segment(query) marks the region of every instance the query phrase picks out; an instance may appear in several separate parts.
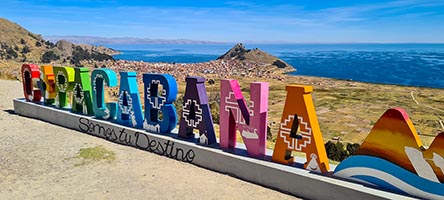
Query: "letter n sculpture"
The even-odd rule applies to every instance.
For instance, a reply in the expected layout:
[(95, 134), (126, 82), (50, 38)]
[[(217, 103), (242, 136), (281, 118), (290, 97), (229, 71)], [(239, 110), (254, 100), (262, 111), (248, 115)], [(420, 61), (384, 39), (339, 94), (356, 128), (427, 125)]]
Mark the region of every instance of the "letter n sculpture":
[(185, 138), (194, 137), (193, 129), (199, 129), (199, 143), (204, 144), (213, 144), (217, 142), (214, 130), (212, 118), (209, 105), (208, 98), (205, 86), (205, 78), (196, 76), (191, 76), (186, 78), (186, 88), (185, 93), (183, 99), (183, 108), (182, 117), (180, 121), (179, 136)]
[(226, 80), (221, 80), (221, 93), (220, 97), (221, 101), (220, 105), (220, 145), (222, 149), (226, 150), (235, 148), (236, 144), (237, 129), (240, 133), (245, 144), (249, 155), (255, 157), (263, 157), (265, 154), (267, 122), (268, 96), (268, 83), (262, 82), (254, 82), (250, 84), (250, 104), (248, 107), (242, 94), (238, 81), (236, 80), (224, 79)]
[(23, 64), (21, 70), (22, 75), (22, 79), (24, 95), (27, 101), (40, 102), (41, 98), (41, 91), (37, 86), (37, 81), (39, 81), (40, 77), (40, 71), (37, 65), (33, 64)]
[(311, 94), (313, 88), (310, 86), (290, 85), (286, 87), (287, 92), (287, 96), (274, 151), (272, 158), (273, 161), (284, 164), (290, 164), (293, 162), (292, 151), (304, 152), (306, 155), (307, 163), (305, 163), (304, 168), (321, 173), (328, 172), (329, 168), (328, 160), (323, 140), (314, 107)]

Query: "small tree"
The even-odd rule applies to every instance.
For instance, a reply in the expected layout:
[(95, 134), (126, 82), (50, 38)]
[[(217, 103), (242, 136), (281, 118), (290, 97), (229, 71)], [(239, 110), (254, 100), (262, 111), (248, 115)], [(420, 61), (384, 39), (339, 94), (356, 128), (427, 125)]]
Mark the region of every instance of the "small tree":
[(354, 144), (347, 143), (346, 148), (348, 152), (349, 155), (355, 154), (353, 153), (357, 151), (360, 146), (358, 143), (354, 143)]
[(343, 144), (340, 142), (332, 143), (334, 142), (328, 141), (325, 145), (325, 146), (327, 153), (328, 158), (335, 161), (342, 161), (348, 156), (347, 152), (344, 148)]
[(44, 53), (41, 58), (42, 63), (49, 63), (53, 60), (58, 60), (59, 58), (60, 57), (53, 52), (55, 51), (48, 51)]
[(29, 47), (26, 45), (25, 45), (22, 50), (21, 53), (26, 54), (30, 52), (31, 51)]
[(220, 123), (220, 118), (219, 111), (220, 107), (218, 103), (213, 101), (210, 104), (210, 108), (213, 121), (213, 123), (218, 124)]
[(49, 41), (45, 41), (45, 45), (49, 48), (51, 48), (55, 47), (55, 44)]
[(18, 56), (17, 52), (12, 48), (10, 46), (9, 49), (8, 47), (6, 51), (7, 55), (7, 59), (17, 58)]
[(71, 64), (76, 65), (80, 65), (80, 61), (78, 57), (74, 56), (72, 58), (71, 56), (70, 62)]
[(271, 128), (268, 124), (267, 126), (267, 140), (271, 140), (270, 141), (273, 139), (272, 134)]

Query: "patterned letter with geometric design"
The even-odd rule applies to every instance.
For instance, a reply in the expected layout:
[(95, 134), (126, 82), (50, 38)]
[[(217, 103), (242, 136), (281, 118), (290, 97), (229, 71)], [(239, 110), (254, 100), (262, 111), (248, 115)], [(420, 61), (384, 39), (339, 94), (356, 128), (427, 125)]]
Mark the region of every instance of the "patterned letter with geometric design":
[(40, 82), (39, 84), (42, 95), (44, 98), (44, 103), (48, 105), (52, 105), (55, 101), (56, 94), (55, 81), (55, 77), (53, 71), (53, 66), (51, 65), (43, 65), (45, 66), (41, 66), (40, 70), (41, 70), (40, 78)]
[(145, 130), (156, 133), (170, 133), (174, 129), (177, 124), (177, 120), (176, 109), (172, 103), (176, 100), (177, 92), (178, 92), (177, 83), (173, 76), (166, 74), (143, 74), (144, 89), (145, 99), (145, 120), (143, 126)]
[(66, 67), (54, 66), (53, 70), (55, 75), (56, 85), (56, 93), (55, 104), (57, 108), (65, 108), (69, 106), (68, 103), (68, 92), (72, 90), (74, 86), (75, 72), (73, 67)]
[(93, 111), (91, 95), (91, 84), (89, 74), (89, 69), (84, 67), (80, 67), (82, 68), (75, 68), (75, 84), (73, 89), (72, 108), (72, 112), (78, 113), (82, 113), (85, 115), (90, 115), (94, 114)]
[(100, 119), (111, 120), (115, 120), (116, 118), (118, 105), (117, 102), (105, 102), (105, 85), (109, 87), (115, 87), (118, 85), (117, 76), (114, 71), (110, 69), (103, 68), (101, 69), (93, 69), (91, 77), (92, 90), (93, 104), (94, 114), (96, 118)]
[(220, 105), (220, 147), (226, 150), (235, 148), (236, 144), (236, 129), (240, 132), (247, 149), (248, 155), (255, 157), (262, 157), (265, 155), (266, 145), (267, 118), (268, 100), (268, 83), (262, 82), (254, 82), (250, 84), (250, 106), (248, 107), (242, 94), (239, 84), (237, 80), (226, 79), (221, 81), (221, 93), (220, 97), (221, 101)]
[(120, 79), (121, 79), (120, 83), (119, 96), (117, 118), (117, 123), (127, 126), (131, 127), (142, 128), (143, 121), (143, 117), (142, 110), (136, 77), (136, 72), (120, 72)]
[(292, 151), (305, 152), (307, 163), (303, 164), (305, 169), (322, 173), (328, 172), (329, 168), (329, 165), (323, 140), (320, 130), (312, 99), (311, 93), (313, 89), (311, 86), (289, 85), (286, 87), (287, 95), (286, 102), (284, 108), (278, 135), (272, 158), (273, 161), (284, 164), (290, 164), (293, 162)]
[(40, 77), (40, 71), (37, 65), (33, 64), (23, 64), (21, 70), (24, 95), (26, 101), (40, 102), (41, 98), (41, 91), (37, 86), (37, 84), (36, 84)]
[(182, 117), (180, 121), (179, 136), (186, 138), (194, 137), (193, 129), (199, 129), (199, 142), (202, 144), (213, 144), (217, 142), (216, 140), (210, 108), (208, 102), (208, 98), (205, 86), (205, 78), (197, 76), (190, 76), (186, 78), (186, 86), (185, 93), (183, 99), (183, 108)]

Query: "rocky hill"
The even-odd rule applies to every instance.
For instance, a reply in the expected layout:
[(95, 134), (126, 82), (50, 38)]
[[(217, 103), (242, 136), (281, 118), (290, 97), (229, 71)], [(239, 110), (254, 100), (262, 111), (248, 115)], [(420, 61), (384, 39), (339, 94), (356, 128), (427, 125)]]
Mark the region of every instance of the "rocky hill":
[(295, 71), (295, 68), (290, 65), (284, 61), (259, 49), (257, 48), (250, 50), (252, 49), (246, 49), (243, 45), (242, 43), (238, 43), (232, 48), (223, 55), (217, 58), (218, 60), (222, 59), (227, 60), (237, 60), (254, 62), (261, 63), (266, 66), (273, 66), (281, 71), (289, 72), (291, 71)]
[(115, 50), (103, 47), (84, 45), (78, 45), (62, 40), (55, 43), (55, 44), (49, 41), (44, 40), (41, 35), (35, 34), (30, 32), (21, 26), (6, 19), (0, 17), (0, 60), (14, 61), (19, 62), (50, 63), (54, 63), (52, 62), (76, 65), (80, 65), (80, 61), (85, 60), (95, 60), (100, 61), (113, 59), (112, 55), (120, 53)]

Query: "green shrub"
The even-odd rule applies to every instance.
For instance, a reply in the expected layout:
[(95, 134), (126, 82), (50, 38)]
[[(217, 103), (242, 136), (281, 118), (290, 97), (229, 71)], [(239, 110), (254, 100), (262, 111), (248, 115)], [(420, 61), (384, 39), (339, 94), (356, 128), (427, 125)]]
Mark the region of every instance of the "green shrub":
[(26, 54), (30, 52), (31, 51), (29, 47), (26, 45), (25, 45), (22, 50), (21, 53)]
[(355, 143), (353, 144), (347, 143), (346, 148), (348, 152), (349, 155), (351, 155), (355, 153), (355, 151), (361, 146), (357, 143)]
[(336, 142), (328, 141), (325, 145), (326, 152), (329, 159), (340, 162), (342, 161), (352, 154), (358, 149), (360, 145), (357, 143), (352, 144), (348, 143), (346, 145), (346, 149), (345, 149), (343, 144), (342, 143), (338, 141)]
[(48, 51), (44, 53), (41, 58), (41, 62), (44, 63), (49, 63), (53, 60), (58, 60), (60, 57), (53, 52), (55, 51)]
[(18, 57), (18, 56), (17, 52), (13, 49), (14, 48), (8, 47), (6, 51), (7, 55), (6, 56), (7, 59), (11, 59), (14, 58), (14, 59)]

